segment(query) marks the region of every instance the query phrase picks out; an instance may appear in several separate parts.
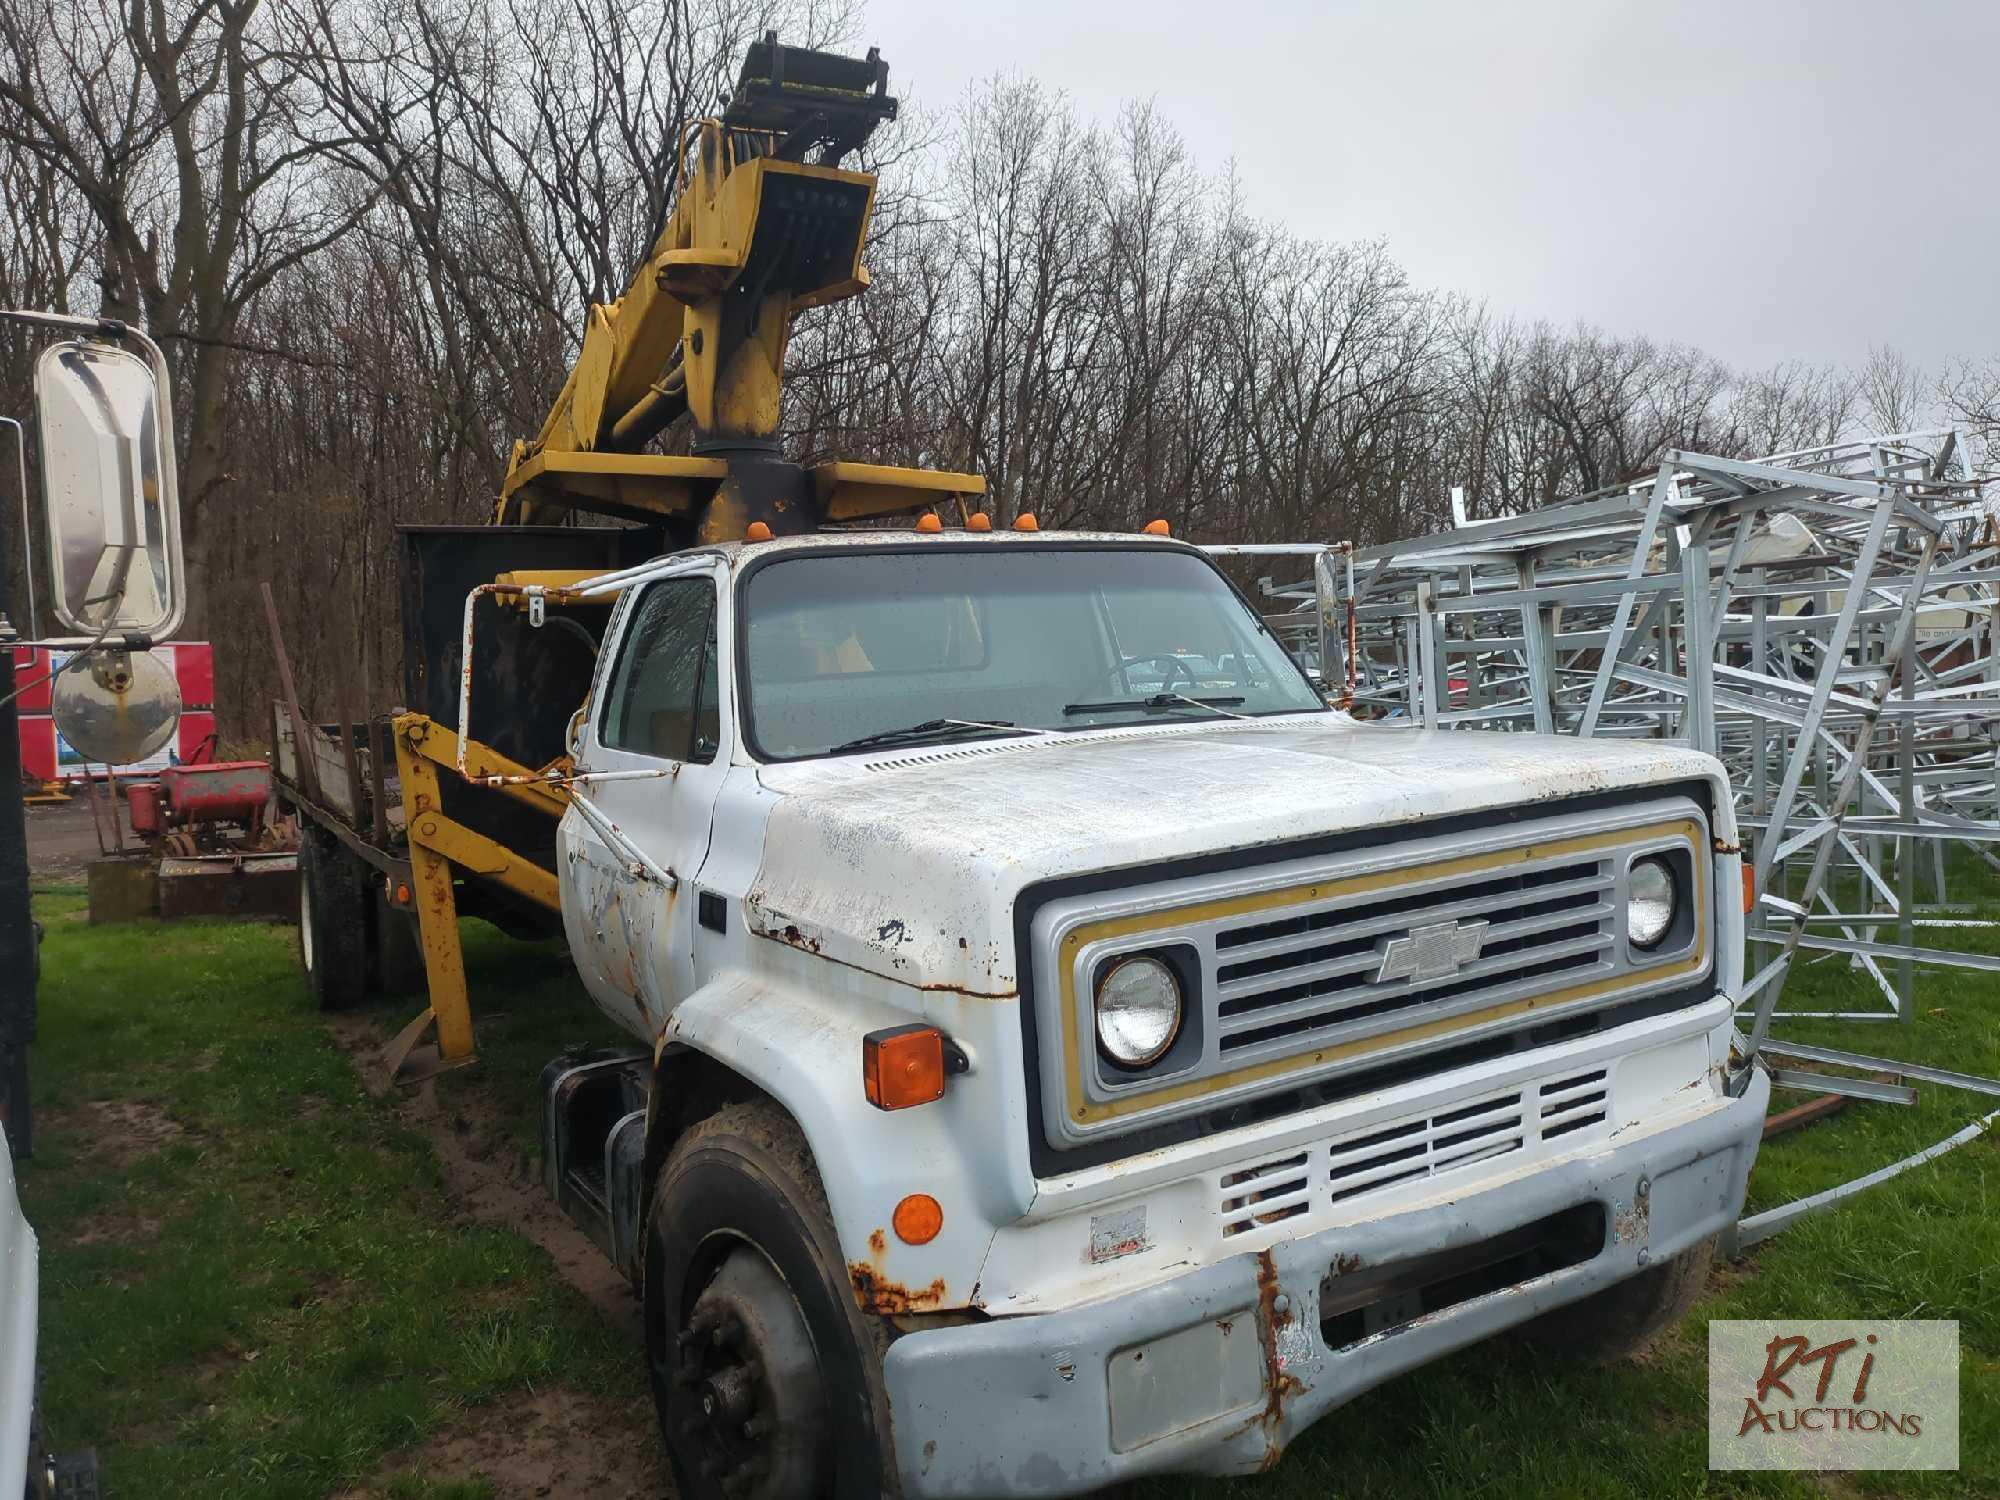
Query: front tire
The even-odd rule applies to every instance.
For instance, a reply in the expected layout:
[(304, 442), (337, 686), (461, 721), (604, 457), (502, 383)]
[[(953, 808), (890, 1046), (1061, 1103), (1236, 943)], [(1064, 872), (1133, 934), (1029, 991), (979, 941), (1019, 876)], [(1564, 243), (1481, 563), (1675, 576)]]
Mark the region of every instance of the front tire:
[(358, 874), (359, 863), (330, 838), (310, 828), (302, 831), (298, 859), (300, 900), (298, 953), (315, 1006), (322, 1011), (344, 1009), (358, 1002), (365, 993), (370, 966), (365, 901), (368, 895)]
[(1712, 1236), (1650, 1268), (1578, 1301), (1544, 1314), (1524, 1327), (1525, 1335), (1557, 1355), (1587, 1363), (1610, 1363), (1640, 1352), (1665, 1331), (1680, 1322), (1700, 1299), (1718, 1244)]
[(650, 1372), (664, 1442), (682, 1500), (858, 1500), (897, 1492), (881, 1366), (887, 1327), (858, 1308), (810, 1149), (796, 1124), (772, 1103), (757, 1101), (730, 1106), (692, 1128), (675, 1146), (661, 1171), (648, 1220), (643, 1288)]

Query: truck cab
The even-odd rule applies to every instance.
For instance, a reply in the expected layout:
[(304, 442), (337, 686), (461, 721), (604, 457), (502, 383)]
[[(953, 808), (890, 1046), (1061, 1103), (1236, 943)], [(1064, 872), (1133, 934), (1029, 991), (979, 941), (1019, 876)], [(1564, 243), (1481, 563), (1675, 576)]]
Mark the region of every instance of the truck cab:
[(591, 997), (640, 1046), (551, 1064), (545, 1129), (551, 1185), (641, 1288), (661, 1427), (684, 1494), (1073, 1494), (1154, 1472), (1248, 1473), (1269, 1465), (1301, 1428), (1363, 1390), (1475, 1340), (1522, 1325), (1560, 1354), (1615, 1353), (1687, 1310), (1717, 1235), (1738, 1216), (1769, 1084), (1736, 1060), (1731, 994), (1740, 986), (1741, 886), (1729, 787), (1715, 759), (1669, 743), (1444, 733), (1361, 723), (1330, 707), (1210, 557), (1162, 536), (936, 528), (824, 533), (696, 548), (627, 574), (572, 741), (577, 781), (557, 838), (563, 926)]

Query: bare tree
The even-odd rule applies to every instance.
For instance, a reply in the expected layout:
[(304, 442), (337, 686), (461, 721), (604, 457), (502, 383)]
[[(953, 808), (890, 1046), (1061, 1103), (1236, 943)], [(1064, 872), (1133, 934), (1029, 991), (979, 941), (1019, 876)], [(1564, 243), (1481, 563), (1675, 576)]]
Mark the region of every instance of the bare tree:
[(66, 0), (0, 0), (0, 147), (67, 183), (87, 208), (102, 261), (102, 307), (107, 314), (141, 318), (168, 351), (186, 429), (182, 491), (190, 542), (198, 542), (207, 505), (229, 478), (232, 382), (243, 312), (273, 280), (342, 238), (365, 212), (368, 201), (333, 191), (323, 175), (323, 142), (302, 136), (298, 127), (311, 108), (258, 0), (199, 0), (170, 8), (163, 0), (125, 0), (119, 7), (78, 5)]
[(1929, 381), (1898, 349), (1885, 345), (1872, 347), (1859, 375), (1861, 408), (1870, 431), (1881, 433), (1902, 433), (1925, 425)]
[[(617, 296), (667, 216), (687, 123), (718, 106), (747, 42), (768, 27), (804, 44), (844, 44), (855, 33), (855, 0), (182, 0), (0, 1), (0, 293), (14, 301), (136, 315), (170, 345), (188, 430), (183, 485), (199, 523), (198, 567), (214, 618), (250, 611), (258, 581), (274, 583), (305, 694), (331, 712), (335, 682), (360, 676), (384, 699), (397, 681), (396, 526), (488, 516), (512, 442), (535, 431), (565, 378), (590, 304)], [(1830, 442), (1862, 426), (1909, 428), (1942, 409), (2000, 446), (2000, 363), (1966, 364), (1936, 382), (1887, 350), (1857, 371), (1794, 362), (1746, 377), (1683, 345), (1519, 322), (1412, 283), (1383, 245), (1312, 242), (1249, 213), (1232, 171), (1207, 172), (1155, 105), (1136, 103), (1100, 125), (1033, 80), (994, 78), (936, 117), (910, 109), (868, 147), (883, 175), (867, 252), (869, 295), (801, 315), (792, 336), (783, 431), (794, 456), (924, 464), (984, 473), (998, 521), (1032, 509), (1047, 523), (1130, 528), (1164, 515), (1179, 533), (1217, 539), (1386, 538), (1449, 524), (1448, 493), (1464, 484), (1474, 515), (1509, 513), (1629, 480), (1673, 446), (1747, 455)], [(267, 648), (252, 631), (231, 639), (218, 688), (232, 734), (255, 738)], [(25, 407), (29, 346), (0, 328), (0, 382)]]

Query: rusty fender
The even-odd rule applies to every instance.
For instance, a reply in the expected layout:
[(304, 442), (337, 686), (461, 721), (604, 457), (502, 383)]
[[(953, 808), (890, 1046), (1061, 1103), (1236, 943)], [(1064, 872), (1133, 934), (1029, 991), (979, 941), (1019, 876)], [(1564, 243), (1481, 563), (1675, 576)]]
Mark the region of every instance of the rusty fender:
[[(979, 1273), (995, 1234), (995, 1208), (1005, 1214), (1011, 1195), (993, 1191), (1009, 1170), (994, 1128), (1002, 1107), (993, 1096), (1006, 1085), (999, 1069), (953, 1077), (944, 1100), (887, 1113), (866, 1102), (862, 1081), (863, 1037), (870, 1031), (909, 1024), (917, 1016), (875, 998), (781, 982), (767, 975), (736, 974), (720, 977), (676, 1006), (660, 1039), (662, 1049), (687, 1048), (706, 1054), (768, 1093), (796, 1119), (811, 1146), (859, 1307), (885, 1316), (940, 1312), (975, 1306)], [(906, 1245), (889, 1229), (897, 1203), (913, 1192), (928, 1193), (943, 1207), (942, 1231), (924, 1246)]]

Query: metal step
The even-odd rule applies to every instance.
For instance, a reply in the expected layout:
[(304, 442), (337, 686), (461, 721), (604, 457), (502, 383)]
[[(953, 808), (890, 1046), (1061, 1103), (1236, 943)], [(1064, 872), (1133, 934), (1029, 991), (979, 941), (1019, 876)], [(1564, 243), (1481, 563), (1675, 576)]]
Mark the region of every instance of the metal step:
[(542, 1139), (545, 1183), (559, 1208), (627, 1275), (637, 1281), (641, 1256), (639, 1222), (643, 1196), (643, 1160), (647, 1101), (651, 1080), (651, 1057), (647, 1053), (598, 1049), (564, 1054), (546, 1065), (542, 1078), (544, 1102)]

